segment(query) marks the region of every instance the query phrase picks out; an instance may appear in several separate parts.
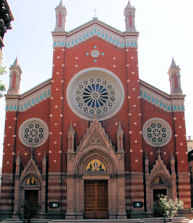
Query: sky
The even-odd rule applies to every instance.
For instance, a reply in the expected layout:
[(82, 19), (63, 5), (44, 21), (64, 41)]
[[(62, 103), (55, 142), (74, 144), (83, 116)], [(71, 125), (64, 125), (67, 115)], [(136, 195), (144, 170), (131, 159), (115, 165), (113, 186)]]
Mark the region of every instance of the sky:
[[(193, 13), (193, 1), (189, 0), (131, 0), (131, 4), (135, 6), (136, 10), (136, 26), (137, 30), (140, 34), (138, 44), (139, 72), (140, 79), (141, 79), (169, 94), (169, 87), (168, 70), (173, 57), (181, 69), (181, 77), (183, 93), (186, 95), (185, 103), (187, 136), (193, 136), (193, 65), (193, 33), (192, 29)], [(21, 93), (25, 92), (40, 83), (50, 78), (52, 74), (52, 58), (53, 46), (52, 37), (51, 33), (54, 29), (55, 25), (55, 8), (59, 3), (60, 0), (16, 0), (9, 0), (10, 7), (14, 16), (14, 20), (12, 23), (12, 29), (7, 32), (4, 40), (5, 46), (3, 50), (3, 63), (7, 68), (8, 73), (2, 79), (8, 89), (9, 73), (9, 68), (17, 57), (22, 70)], [(69, 31), (91, 20), (96, 15), (98, 19), (122, 31), (125, 31), (125, 25), (123, 12), (128, 0), (63, 0), (64, 4), (67, 8), (66, 31)], [(0, 99), (0, 158), (3, 150), (3, 140), (5, 116), (5, 103), (4, 99)]]

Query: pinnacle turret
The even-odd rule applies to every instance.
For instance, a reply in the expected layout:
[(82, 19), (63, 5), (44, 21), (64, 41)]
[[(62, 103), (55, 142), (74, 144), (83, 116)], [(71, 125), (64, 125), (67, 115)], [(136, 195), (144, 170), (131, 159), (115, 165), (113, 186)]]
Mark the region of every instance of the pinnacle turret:
[(180, 75), (180, 67), (176, 65), (175, 61), (173, 58), (168, 72), (169, 76), (170, 84), (170, 93), (173, 94), (182, 94), (181, 84)]
[(65, 32), (65, 28), (66, 20), (67, 11), (64, 5), (63, 4), (63, 0), (61, 0), (59, 4), (56, 8), (55, 10), (56, 12), (56, 26), (54, 31), (57, 32)]
[(9, 86), (8, 93), (9, 95), (13, 94), (16, 95), (14, 94), (19, 94), (20, 86), (21, 77), (22, 71), (18, 62), (18, 59), (16, 58), (13, 64), (13, 65), (10, 66), (10, 77)]
[(136, 32), (135, 23), (135, 8), (133, 7), (132, 6), (129, 0), (128, 3), (124, 11), (125, 20), (126, 32)]
[(172, 60), (170, 68), (176, 68), (177, 66), (173, 57)]

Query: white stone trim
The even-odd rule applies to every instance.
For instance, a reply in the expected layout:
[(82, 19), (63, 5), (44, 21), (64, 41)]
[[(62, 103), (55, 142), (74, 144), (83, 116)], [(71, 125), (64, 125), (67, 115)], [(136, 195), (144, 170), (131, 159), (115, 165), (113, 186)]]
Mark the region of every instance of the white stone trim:
[(7, 98), (6, 101), (6, 111), (18, 111), (23, 112), (29, 109), (37, 104), (38, 104), (43, 101), (49, 98), (51, 94), (51, 87), (50, 85), (36, 91), (29, 95), (27, 95), (24, 97), (23, 98), (19, 97), (17, 99)]
[(71, 48), (95, 36), (96, 36), (119, 48), (126, 48), (130, 47), (133, 48), (137, 48), (137, 36), (135, 35), (128, 36), (124, 36), (122, 32), (122, 37), (119, 33), (111, 31), (99, 24), (92, 24), (88, 27), (85, 27), (77, 32), (75, 33), (70, 34), (69, 37), (65, 32), (64, 34), (60, 36), (56, 35), (53, 35), (54, 45), (54, 47), (62, 47)]
[(184, 100), (182, 99), (172, 99), (172, 96), (171, 99), (169, 95), (168, 94), (168, 99), (160, 94), (157, 93), (143, 86), (140, 86), (140, 97), (145, 100), (159, 108), (167, 112), (184, 112)]
[[(162, 147), (166, 145), (170, 142), (172, 135), (172, 131), (171, 127), (168, 122), (163, 119), (156, 117), (149, 119), (144, 123), (143, 128), (143, 137), (147, 144), (148, 144), (153, 147)], [(159, 123), (157, 122), (161, 123), (162, 127), (164, 127), (166, 130), (166, 138), (164, 142), (159, 144), (159, 145), (155, 143), (154, 143), (148, 138), (147, 134), (147, 130), (151, 124), (155, 123)], [(160, 133), (156, 133), (154, 134), (158, 134)]]
[[(42, 119), (34, 117), (35, 118), (31, 118), (26, 120), (20, 125), (19, 130), (19, 138), (22, 144), (26, 146), (26, 147), (33, 148), (39, 147), (47, 141), (48, 137), (49, 130), (47, 124)], [(24, 129), (28, 123), (33, 122), (31, 121), (35, 121), (39, 123), (43, 129), (44, 131), (44, 136), (42, 140), (39, 144), (33, 145), (26, 143), (23, 138), (23, 133)]]
[[(91, 67), (93, 68), (89, 68), (82, 70), (73, 77), (70, 81), (67, 87), (66, 93), (66, 97), (68, 104), (71, 109), (78, 117), (88, 120), (93, 120), (95, 119), (100, 120), (105, 120), (110, 118), (114, 116), (121, 108), (124, 101), (125, 95), (124, 89), (122, 84), (119, 78), (112, 72), (106, 69), (97, 67)], [(113, 109), (103, 115), (95, 115), (97, 116), (89, 115), (88, 113), (88, 115), (79, 109), (77, 107), (75, 102), (74, 93), (75, 88), (73, 87), (72, 86), (76, 80), (82, 78), (80, 77), (84, 76), (90, 72), (95, 72), (93, 71), (97, 71), (101, 72), (98, 74), (97, 72), (97, 75), (107, 75), (106, 77), (112, 81), (113, 80), (117, 88), (119, 88), (119, 91), (117, 91), (117, 98)]]

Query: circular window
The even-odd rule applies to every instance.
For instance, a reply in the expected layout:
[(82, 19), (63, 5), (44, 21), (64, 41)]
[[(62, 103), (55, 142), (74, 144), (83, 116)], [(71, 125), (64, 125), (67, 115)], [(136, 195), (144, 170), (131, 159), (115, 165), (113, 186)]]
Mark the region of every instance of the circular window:
[(35, 148), (33, 147), (38, 147), (43, 144), (47, 140), (48, 136), (48, 129), (47, 124), (43, 121), (39, 119), (35, 119), (29, 119), (23, 122), (19, 130), (19, 136), (21, 141), (25, 146)]
[(158, 118), (153, 118), (147, 121), (146, 122), (143, 127), (143, 136), (146, 142), (150, 145), (154, 147), (161, 147), (169, 143), (170, 140), (172, 135), (172, 131), (170, 125), (165, 120)]
[(67, 89), (67, 100), (70, 107), (75, 114), (84, 119), (89, 120), (97, 119), (100, 120), (104, 120), (109, 118), (116, 114), (120, 109), (123, 103), (124, 99), (124, 91), (121, 82), (117, 76), (111, 72), (104, 69), (92, 68), (93, 69), (88, 69), (81, 72), (76, 75), (70, 82)]
[(91, 51), (91, 55), (94, 59), (95, 58), (99, 57), (100, 53), (98, 50), (93, 50)]

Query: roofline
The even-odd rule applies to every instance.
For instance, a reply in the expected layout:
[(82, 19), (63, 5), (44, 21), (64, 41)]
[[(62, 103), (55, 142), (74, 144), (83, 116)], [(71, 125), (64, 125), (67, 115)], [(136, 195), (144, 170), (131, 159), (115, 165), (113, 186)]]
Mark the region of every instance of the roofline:
[(6, 99), (20, 99), (20, 100), (30, 95), (39, 90), (40, 90), (50, 84), (51, 84), (51, 82), (52, 78), (49, 79), (43, 82), (31, 89), (27, 91), (22, 94), (18, 95), (5, 95)]
[(77, 33), (78, 32), (92, 25), (92, 24), (96, 24), (100, 25), (109, 30), (112, 32), (113, 32), (123, 37), (130, 36), (137, 36), (137, 37), (139, 36), (139, 32), (123, 32), (107, 24), (102, 21), (97, 19), (98, 18), (95, 18), (91, 20), (90, 21), (79, 26), (68, 32), (57, 32), (53, 31), (52, 34), (52, 35), (57, 36), (70, 36)]
[(180, 95), (172, 95), (168, 94), (165, 92), (157, 88), (152, 85), (151, 85), (144, 81), (140, 79), (139, 82), (140, 80), (139, 84), (149, 89), (162, 96), (166, 98), (167, 99), (171, 100), (176, 99), (184, 99), (185, 97), (185, 95), (184, 94)]

